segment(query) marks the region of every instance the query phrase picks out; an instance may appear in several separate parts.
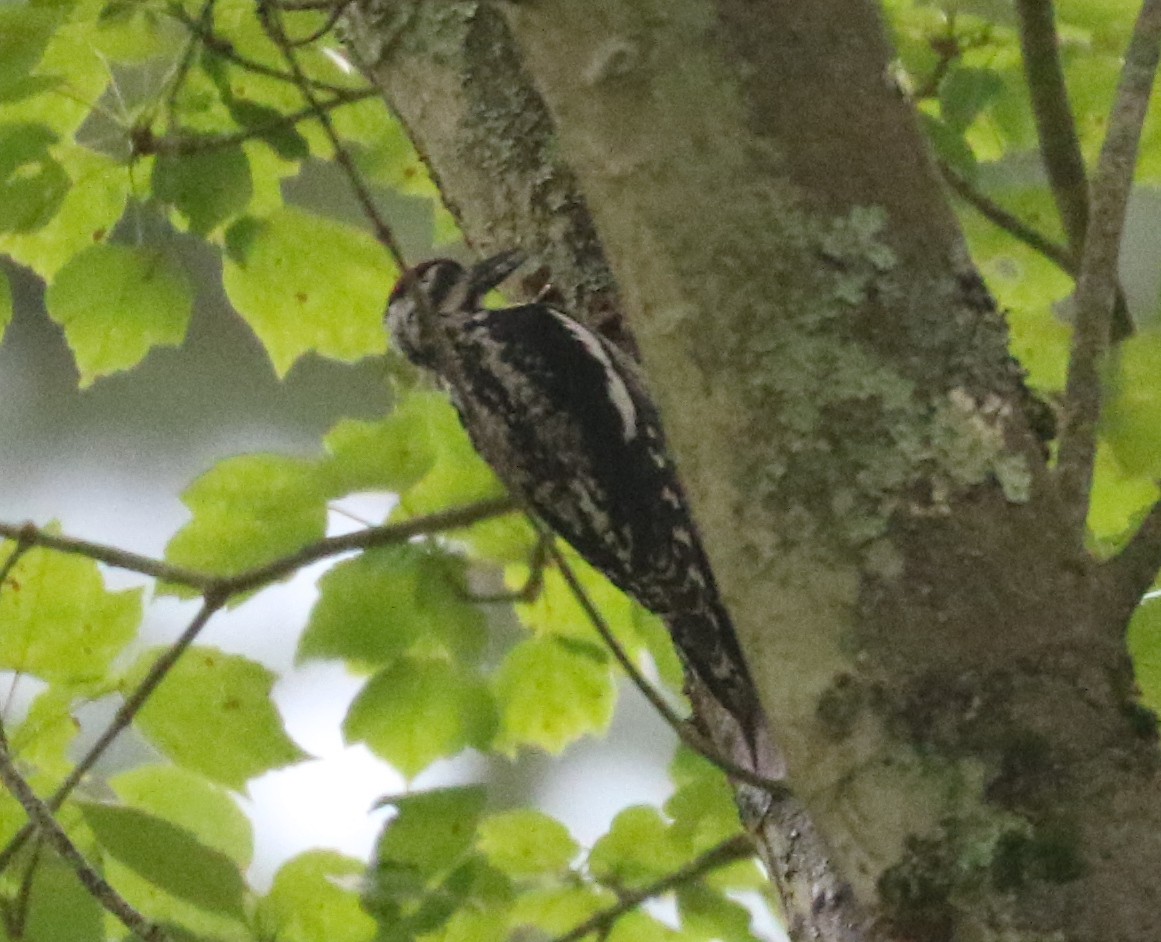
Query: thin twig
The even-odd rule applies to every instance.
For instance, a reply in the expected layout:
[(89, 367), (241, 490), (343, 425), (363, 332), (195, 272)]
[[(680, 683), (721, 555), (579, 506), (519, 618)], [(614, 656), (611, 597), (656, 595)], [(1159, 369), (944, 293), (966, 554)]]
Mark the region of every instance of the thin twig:
[(66, 554), (83, 556), (119, 569), (135, 572), (177, 585), (200, 589), (210, 586), (218, 577), (117, 548), (84, 540), (46, 532), (32, 524), (12, 524), (0, 522), (0, 537), (26, 541), (28, 545), (34, 545)]
[[(180, 60), (167, 82), (169, 86), (165, 99), (166, 103), (166, 113), (171, 124), (177, 111), (176, 99), (196, 58), (198, 49), (201, 44), (197, 33), (190, 31)], [(212, 28), (213, 9), (217, 0), (204, 0), (202, 7), (193, 19), (204, 31)]]
[(1053, 241), (982, 193), (954, 168), (944, 160), (938, 160), (938, 167), (945, 181), (954, 193), (970, 205), (991, 222), (1048, 259), (1065, 272), (1075, 277), (1077, 270), (1076, 260), (1067, 247)]
[[(969, 181), (945, 161), (937, 160), (938, 166), (945, 181), (953, 192), (991, 222), (1042, 255), (1075, 280), (1080, 265), (1069, 248), (1050, 239), (982, 193)], [(1119, 342), (1133, 335), (1134, 327), (1123, 291), (1118, 283), (1113, 319), (1111, 340)]]
[(548, 554), (560, 571), (567, 585), (589, 620), (630, 680), (674, 731), (682, 743), (732, 777), (776, 797), (790, 794), (786, 782), (768, 779), (724, 757), (671, 708), (665, 699), (638, 669), (614, 635), (605, 620), (580, 583), (570, 565), (553, 541), (548, 548)]
[(1102, 401), (1100, 369), (1110, 341), (1110, 323), (1115, 299), (1120, 245), (1142, 128), (1161, 51), (1161, 0), (1145, 0), (1132, 34), (1095, 177), (1089, 222), (1076, 293), (1076, 318), (1065, 392), (1064, 413), (1057, 471), (1059, 490), (1077, 545), (1083, 547)]
[(374, 230), (376, 237), (388, 251), (400, 272), (407, 267), (401, 244), (391, 229), (382, 218), (368, 189), (352, 158), (339, 137), (329, 114), (322, 107), (298, 60), (295, 49), (283, 27), (281, 8), (270, 0), (259, 0), (258, 9), (260, 19), (268, 35), (280, 50), (301, 94), (314, 113), (334, 149), (336, 160), (346, 175), (354, 193)]
[(331, 10), (336, 7), (342, 8), (349, 5), (350, 0), (303, 0), (277, 0), (277, 5), (283, 10), (288, 12), (317, 11)]
[[(301, 47), (315, 43), (332, 30), (340, 17), (353, 0), (342, 0), (330, 6), (327, 17), (322, 25), (305, 36), (287, 41), (291, 47)], [(284, 2), (278, 5), (284, 10), (298, 12), (294, 7), (288, 7)]]
[[(247, 57), (237, 52), (232, 43), (202, 25), (177, 3), (171, 3), (166, 8), (169, 15), (176, 19), (200, 40), (205, 47), (216, 55), (248, 71), (291, 84), (297, 84), (298, 80), (293, 74)], [(333, 94), (339, 94), (350, 90), (341, 86), (317, 80), (307, 80), (309, 84), (315, 89)]]
[[(1070, 266), (1060, 266), (1075, 277), (1079, 270), (1079, 260), (1083, 251), (1090, 210), (1088, 181), (1078, 133), (1065, 81), (1052, 0), (1017, 0), (1022, 55), (1029, 94), (1036, 123), (1040, 152), (1051, 192), (1067, 237)], [(1134, 327), (1119, 280), (1111, 325), (1111, 341), (1120, 342), (1133, 334)]]
[(1060, 56), (1060, 42), (1057, 34), (1052, 0), (1016, 0), (1021, 47), (1026, 81), (1037, 128), (1040, 151), (1054, 200), (1058, 209), (1073, 257), (1079, 257), (1084, 243), (1089, 213), (1088, 181), (1073, 112), (1070, 103)]
[(529, 559), (529, 573), (523, 584), (517, 589), (500, 591), (492, 593), (476, 593), (465, 590), (464, 595), (467, 600), (475, 604), (496, 604), (500, 603), (517, 604), (532, 604), (543, 591), (545, 571), (547, 567), (549, 548), (554, 538), (548, 533), (538, 530), (537, 540)]
[[(315, 115), (315, 108), (306, 107), (298, 111), (282, 116), (279, 120), (227, 134), (207, 135), (169, 134), (161, 136), (144, 136), (134, 142), (134, 152), (138, 157), (152, 154), (170, 156), (189, 156), (238, 145), (275, 131), (294, 126), (302, 121)], [(352, 90), (342, 95), (336, 95), (318, 106), (329, 111), (345, 105), (360, 102), (379, 94), (374, 88)]]
[(111, 546), (45, 532), (31, 524), (14, 525), (0, 522), (0, 536), (72, 555), (80, 555), (113, 567), (153, 577), (165, 582), (195, 589), (201, 592), (215, 591), (230, 596), (250, 591), (282, 578), (307, 565), (342, 553), (404, 542), (414, 537), (467, 527), (483, 520), (513, 512), (517, 505), (508, 497), (485, 500), (391, 524), (359, 530), (352, 533), (321, 539), (285, 556), (230, 577), (226, 577), (178, 566)]
[(621, 917), (636, 909), (643, 903), (685, 885), (692, 884), (714, 870), (754, 856), (755, 848), (748, 835), (738, 835), (720, 843), (702, 854), (685, 866), (638, 889), (624, 892), (617, 903), (596, 913), (564, 934), (554, 938), (550, 942), (577, 942), (591, 934), (597, 933), (599, 938), (608, 932)]
[(2, 726), (0, 726), (0, 780), (27, 813), (31, 823), (63, 860), (71, 866), (83, 886), (106, 910), (117, 918), (128, 930), (147, 942), (167, 942), (167, 935), (135, 909), (90, 865), (54, 817), (52, 811), (34, 792), (15, 767)]
[(12, 913), (9, 928), (9, 935), (16, 939), (23, 939), (31, 903), (33, 884), (39, 868), (44, 846), (44, 837), (38, 833), (37, 839), (28, 857), (28, 862), (21, 880), (20, 888), (16, 902), (16, 911)]
[(405, 542), (414, 537), (464, 528), (487, 519), (512, 513), (519, 507), (510, 497), (498, 497), (380, 527), (376, 527), (318, 541), (297, 552), (230, 578), (220, 580), (216, 585), (220, 590), (231, 595), (248, 592), (281, 578), (313, 562), (349, 551), (362, 550)]
[[(227, 602), (227, 595), (207, 594), (200, 609), (182, 634), (154, 663), (145, 676), (123, 703), (108, 726), (45, 803), (50, 811), (56, 811), (105, 752), (134, 719), (155, 689), (197, 637), (211, 618)], [(33, 827), (27, 826), (16, 834), (0, 853), (0, 873), (5, 870), (15, 855), (31, 835)]]
[(14, 540), (15, 544), (11, 552), (0, 567), (0, 592), (2, 592), (6, 583), (15, 567), (21, 558), (34, 544), (32, 536), (35, 531), (27, 526), (18, 528), (17, 532), (12, 535), (0, 533), (0, 536), (4, 536)]

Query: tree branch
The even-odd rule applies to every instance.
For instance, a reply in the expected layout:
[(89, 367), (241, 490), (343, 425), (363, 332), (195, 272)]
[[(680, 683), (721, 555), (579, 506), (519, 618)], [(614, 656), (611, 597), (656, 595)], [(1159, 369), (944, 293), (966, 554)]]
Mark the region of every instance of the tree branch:
[[(168, 88), (165, 97), (166, 114), (171, 124), (176, 123), (177, 97), (196, 59), (200, 41), (197, 34), (191, 30), (188, 35), (179, 62), (166, 81)], [(213, 10), (216, 0), (204, 0), (195, 17), (190, 18), (204, 30), (212, 27)]]
[(290, 12), (304, 12), (310, 10), (325, 10), (327, 15), (322, 25), (307, 35), (292, 40), (288, 39), (288, 45), (294, 47), (300, 47), (312, 44), (334, 29), (340, 17), (353, 0), (338, 0), (338, 2), (329, 2), (322, 6), (312, 7), (297, 6), (276, 0), (275, 4), (279, 10)]
[(754, 856), (755, 849), (750, 838), (745, 835), (738, 835), (720, 843), (678, 870), (638, 889), (624, 893), (618, 903), (598, 912), (562, 935), (556, 937), (550, 942), (578, 942), (593, 933), (599, 938), (603, 938), (620, 918), (639, 907), (643, 902), (662, 895), (681, 886), (695, 882), (708, 873), (730, 864)]
[(1161, 50), (1161, 0), (1145, 0), (1132, 34), (1094, 182), (1091, 207), (1076, 295), (1076, 318), (1066, 387), (1057, 476), (1060, 493), (1077, 545), (1083, 547), (1102, 398), (1100, 370), (1110, 339), (1110, 324), (1116, 291), (1119, 249), (1141, 133)]
[(509, 497), (490, 499), (414, 518), (398, 523), (368, 528), (339, 536), (322, 539), (290, 554), (233, 576), (221, 576), (190, 569), (117, 548), (80, 539), (48, 533), (30, 523), (18, 525), (0, 522), (0, 536), (72, 555), (80, 555), (116, 568), (139, 573), (173, 584), (195, 589), (202, 593), (217, 592), (229, 597), (255, 589), (284, 577), (311, 563), (347, 552), (404, 542), (416, 536), (463, 528), (486, 519), (515, 511), (518, 507)]
[(0, 780), (28, 814), (31, 824), (74, 871), (82, 885), (106, 910), (117, 918), (128, 930), (147, 942), (167, 942), (168, 938), (164, 932), (135, 909), (91, 866), (55, 819), (50, 809), (34, 792), (15, 767), (2, 726), (0, 726)]
[(166, 582), (198, 589), (208, 588), (218, 577), (171, 564), (125, 550), (85, 540), (49, 533), (31, 523), (13, 524), (0, 522), (0, 537), (15, 540), (19, 545), (36, 546), (71, 555), (80, 555), (117, 568), (153, 577)]
[[(945, 161), (936, 160), (945, 181), (953, 192), (991, 222), (1045, 257), (1063, 271), (1075, 279), (1079, 270), (1079, 265), (1074, 254), (1067, 247), (1055, 242), (1017, 217), (982, 193)], [(1118, 281), (1112, 321), (1111, 340), (1118, 342), (1132, 335), (1134, 327), (1123, 292)]]
[(22, 556), (33, 546), (29, 526), (19, 528), (13, 537), (15, 544), (11, 552), (0, 567), (0, 591), (3, 591), (6, 582)]
[(1079, 257), (1084, 243), (1089, 214), (1088, 180), (1062, 68), (1052, 0), (1016, 0), (1020, 26), (1019, 32), (1026, 80), (1036, 123), (1041, 155), (1073, 257)]
[(773, 802), (755, 831), (760, 838), (757, 843), (763, 860), (778, 888), (787, 921), (787, 933), (792, 940), (824, 940), (828, 942), (868, 942), (877, 938), (849, 883), (841, 877), (832, 852), (807, 809), (794, 795)]
[[(1055, 26), (1053, 0), (1017, 0), (1023, 63), (1037, 130), (1040, 151), (1052, 194), (1068, 240), (1069, 264), (1060, 266), (1075, 277), (1079, 269), (1078, 261), (1083, 251), (1090, 210), (1087, 174), (1061, 63), (1059, 38)], [(1111, 340), (1118, 342), (1132, 335), (1134, 326), (1118, 280), (1111, 329)]]
[[(281, 70), (244, 56), (236, 51), (233, 44), (214, 33), (212, 28), (194, 18), (178, 3), (170, 3), (167, 7), (167, 13), (177, 20), (209, 50), (224, 59), (248, 71), (292, 84), (297, 84), (297, 79), (292, 73)], [(351, 90), (342, 86), (316, 80), (309, 80), (309, 84), (315, 89), (335, 94), (341, 94)]]
[(247, 592), (279, 579), (311, 563), (352, 550), (362, 550), (405, 542), (414, 537), (464, 528), (487, 519), (515, 512), (519, 507), (512, 498), (506, 496), (486, 500), (388, 525), (372, 528), (321, 540), (294, 553), (230, 578), (222, 579), (216, 584), (218, 589), (231, 595)]
[(941, 158), (937, 162), (941, 174), (951, 190), (991, 222), (1045, 257), (1063, 271), (1075, 277), (1077, 270), (1076, 260), (1067, 247), (1053, 241), (986, 196), (972, 185), (966, 178)]
[[(316, 116), (316, 107), (304, 108), (263, 125), (247, 128), (234, 133), (213, 135), (167, 134), (162, 136), (142, 135), (134, 136), (132, 142), (135, 156), (144, 156), (152, 154), (170, 156), (190, 156), (241, 144), (278, 130), (296, 125), (305, 119)], [(317, 107), (327, 111), (349, 104), (365, 100), (378, 94), (373, 88), (352, 90), (342, 95), (336, 95), (327, 101), (319, 103)]]

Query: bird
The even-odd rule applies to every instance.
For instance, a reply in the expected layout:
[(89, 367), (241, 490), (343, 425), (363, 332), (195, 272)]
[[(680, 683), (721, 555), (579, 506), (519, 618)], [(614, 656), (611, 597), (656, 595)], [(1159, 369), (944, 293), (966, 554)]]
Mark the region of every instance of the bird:
[(505, 307), (487, 307), (484, 298), (524, 264), (524, 253), (510, 249), (468, 267), (447, 257), (427, 260), (403, 272), (390, 295), (385, 321), (395, 345), (413, 364), (432, 373), (449, 396), (472, 443), (517, 500), (619, 588), (664, 621), (685, 668), (737, 723), (756, 763), (767, 722), (729, 614), (723, 602), (664, 435), (660, 415), (636, 362), (617, 346), (554, 303), (544, 299)]

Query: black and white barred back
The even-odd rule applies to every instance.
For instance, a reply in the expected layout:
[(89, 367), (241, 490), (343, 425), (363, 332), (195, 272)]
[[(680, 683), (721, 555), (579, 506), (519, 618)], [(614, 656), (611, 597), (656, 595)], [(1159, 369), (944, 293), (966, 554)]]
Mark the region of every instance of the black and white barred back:
[(412, 362), (434, 372), (447, 390), (475, 447), (517, 497), (617, 586), (665, 621), (685, 665), (740, 725), (752, 750), (763, 717), (745, 661), (721, 599), (666, 445), (657, 409), (645, 388), (635, 363), (613, 344), (557, 308), (542, 302), (487, 310), (482, 298), (523, 262), (521, 254), (509, 251), (468, 269), (449, 259), (430, 260), (406, 272), (391, 294), (386, 321), (398, 347)]

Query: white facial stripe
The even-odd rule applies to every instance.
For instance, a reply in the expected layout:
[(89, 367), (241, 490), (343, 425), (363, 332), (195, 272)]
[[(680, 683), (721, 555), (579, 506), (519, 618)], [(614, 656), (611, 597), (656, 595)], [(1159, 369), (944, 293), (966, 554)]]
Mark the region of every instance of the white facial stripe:
[(636, 409), (629, 391), (600, 341), (581, 325), (565, 315), (552, 311), (553, 316), (575, 336), (592, 356), (601, 364), (604, 369), (609, 397), (620, 416), (623, 424), (622, 432), (624, 441), (629, 442), (637, 435), (637, 420)]

